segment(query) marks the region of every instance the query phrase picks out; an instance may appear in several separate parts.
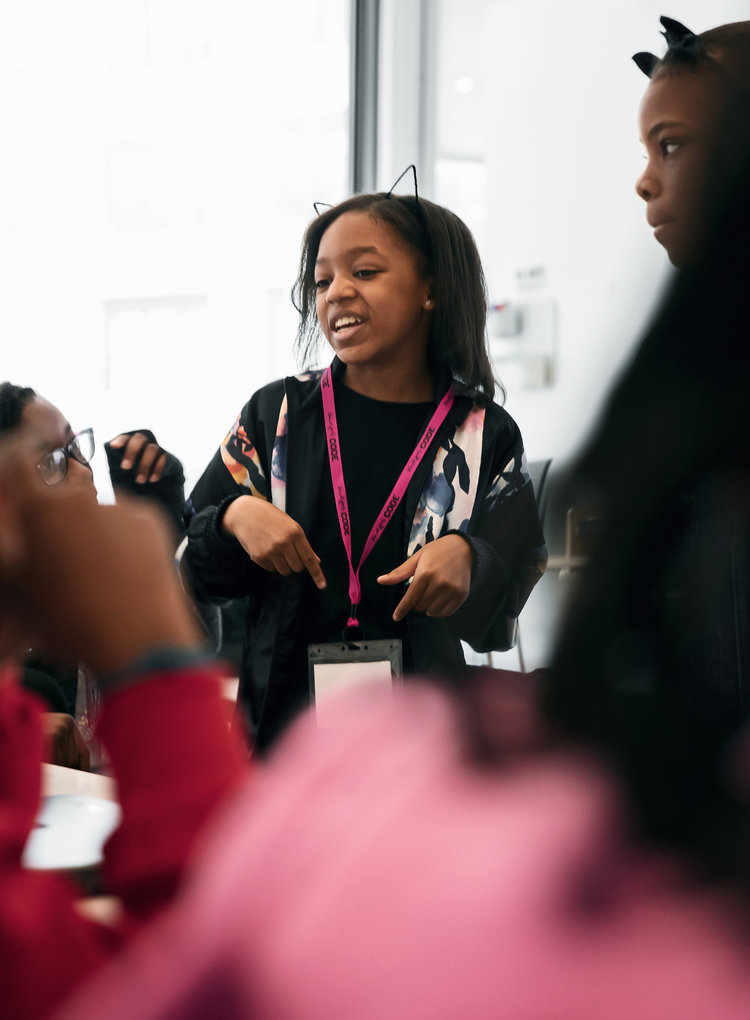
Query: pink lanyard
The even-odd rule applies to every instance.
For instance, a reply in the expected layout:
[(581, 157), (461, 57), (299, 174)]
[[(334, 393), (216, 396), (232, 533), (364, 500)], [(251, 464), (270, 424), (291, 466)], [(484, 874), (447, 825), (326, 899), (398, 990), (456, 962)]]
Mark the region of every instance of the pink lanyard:
[(321, 388), (330, 467), (336, 507), (349, 567), (349, 595), (352, 611), (346, 627), (359, 627), (355, 612), (361, 600), (359, 573), (363, 564), (391, 519), (406, 491), (409, 483), (436, 433), (453, 405), (454, 395), (452, 385), (446, 392), (432, 416), (423, 434), (409, 458), (370, 532), (356, 572), (353, 565), (349, 511), (340, 453), (339, 435), (336, 416), (331, 371), (329, 366), (321, 377)]

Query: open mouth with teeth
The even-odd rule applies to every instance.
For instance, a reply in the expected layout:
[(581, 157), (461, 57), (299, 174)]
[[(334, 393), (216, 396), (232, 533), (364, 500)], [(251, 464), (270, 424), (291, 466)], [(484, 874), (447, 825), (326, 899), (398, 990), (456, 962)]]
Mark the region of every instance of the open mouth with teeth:
[(355, 316), (348, 315), (337, 319), (333, 325), (333, 332), (337, 333), (355, 326), (359, 326), (365, 321)]

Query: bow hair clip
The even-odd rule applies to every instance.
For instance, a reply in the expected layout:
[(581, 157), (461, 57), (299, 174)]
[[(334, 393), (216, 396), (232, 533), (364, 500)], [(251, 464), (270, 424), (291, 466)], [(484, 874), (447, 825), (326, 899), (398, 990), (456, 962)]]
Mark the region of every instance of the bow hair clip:
[[(687, 61), (694, 60), (705, 53), (703, 45), (699, 38), (690, 30), (674, 19), (662, 15), (660, 22), (665, 30), (661, 33), (666, 41), (669, 53), (673, 54), (677, 59)], [(633, 55), (632, 59), (643, 73), (650, 78), (660, 59), (650, 52), (641, 51)]]

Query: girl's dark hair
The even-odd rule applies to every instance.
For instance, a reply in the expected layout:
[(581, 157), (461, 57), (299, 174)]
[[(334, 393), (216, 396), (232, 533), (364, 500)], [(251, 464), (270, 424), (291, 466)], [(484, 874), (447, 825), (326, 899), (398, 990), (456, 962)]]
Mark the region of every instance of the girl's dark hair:
[(700, 263), (678, 275), (647, 335), (610, 398), (598, 428), (573, 470), (569, 488), (578, 502), (596, 501), (604, 521), (598, 544), (569, 605), (543, 701), (546, 717), (576, 742), (595, 747), (619, 772), (643, 835), (687, 849), (708, 876), (730, 880), (750, 894), (750, 775), (731, 774), (727, 749), (742, 726), (750, 742), (750, 426), (750, 318), (746, 297), (750, 268), (750, 108), (744, 97), (730, 108), (707, 192), (720, 204), (709, 211), (710, 230)]
[(696, 35), (697, 44), (686, 51), (679, 48), (669, 48), (662, 58), (657, 62), (651, 75), (652, 79), (661, 73), (673, 73), (677, 70), (687, 69), (692, 70), (714, 69), (720, 72), (733, 89), (745, 90), (750, 89), (750, 20), (726, 24)]
[(428, 352), (433, 370), (445, 365), (459, 382), (480, 393), (488, 403), (494, 397), (496, 382), (488, 353), (486, 335), (487, 297), (484, 273), (473, 236), (461, 219), (445, 208), (421, 198), (376, 193), (357, 195), (327, 210), (310, 223), (304, 235), (299, 270), (292, 297), (300, 316), (296, 347), (303, 364), (309, 365), (317, 352), (321, 336), (316, 311), (315, 266), (322, 235), (339, 216), (349, 212), (361, 212), (387, 225), (413, 253), (421, 276), (430, 280), (434, 309), (432, 313)]
[(23, 411), (26, 405), (37, 395), (34, 390), (29, 387), (17, 386), (7, 381), (0, 383), (0, 433), (16, 427), (20, 424)]

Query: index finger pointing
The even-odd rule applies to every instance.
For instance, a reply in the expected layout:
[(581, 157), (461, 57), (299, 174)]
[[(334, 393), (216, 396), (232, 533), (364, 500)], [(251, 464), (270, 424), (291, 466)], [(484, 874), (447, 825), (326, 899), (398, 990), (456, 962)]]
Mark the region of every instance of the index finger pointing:
[(409, 583), (415, 572), (423, 551), (419, 550), (395, 568), (386, 574), (380, 575), (377, 579), (377, 583), (383, 585), (392, 585), (401, 582)]
[(305, 537), (295, 545), (295, 547), (305, 568), (310, 575), (317, 588), (321, 590), (325, 588), (327, 583), (324, 574), (320, 565), (320, 560)]
[(405, 594), (396, 607), (393, 614), (394, 621), (398, 622), (404, 618), (411, 610), (417, 606), (422, 596), (424, 585), (419, 579), (412, 579)]

